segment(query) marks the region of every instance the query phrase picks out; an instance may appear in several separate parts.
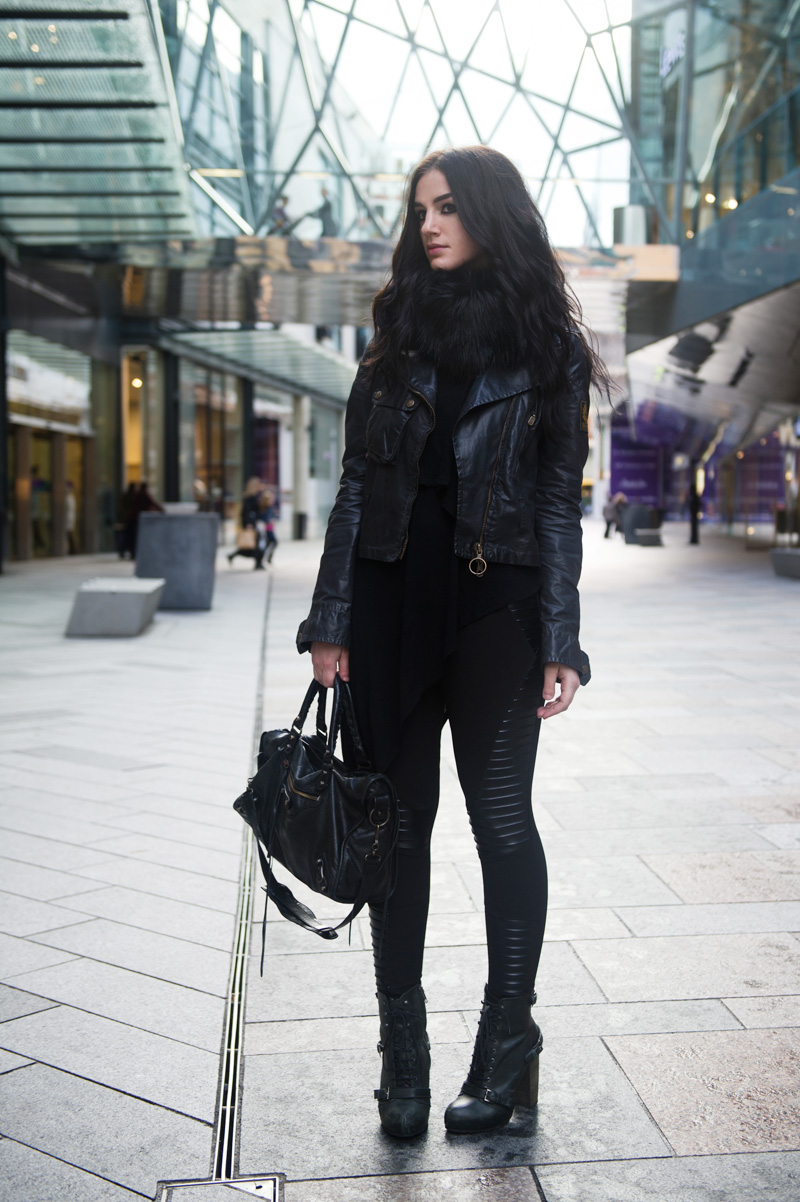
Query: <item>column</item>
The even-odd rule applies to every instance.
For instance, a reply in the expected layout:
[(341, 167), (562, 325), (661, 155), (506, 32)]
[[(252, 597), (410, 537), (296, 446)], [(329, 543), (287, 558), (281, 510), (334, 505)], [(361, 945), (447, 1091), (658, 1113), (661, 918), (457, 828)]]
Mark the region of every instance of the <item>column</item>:
[(309, 493), (309, 481), (310, 465), (309, 461), (310, 445), (311, 401), (307, 395), (293, 395), (293, 537), (298, 540), (307, 538)]
[(31, 501), (32, 432), (30, 428), (25, 426), (14, 426), (15, 450), (14, 456), (16, 475), (14, 483), (15, 493), (16, 552), (18, 561), (32, 559), (33, 548)]
[(51, 437), (52, 454), (51, 463), (52, 532), (52, 550), (54, 556), (63, 556), (67, 554), (66, 516), (65, 507), (66, 479), (66, 435), (62, 433), (53, 433)]
[(98, 511), (95, 501), (98, 491), (98, 464), (97, 443), (95, 437), (83, 438), (83, 492), (81, 508), (82, 514), (81, 545), (86, 553), (96, 553), (99, 549)]

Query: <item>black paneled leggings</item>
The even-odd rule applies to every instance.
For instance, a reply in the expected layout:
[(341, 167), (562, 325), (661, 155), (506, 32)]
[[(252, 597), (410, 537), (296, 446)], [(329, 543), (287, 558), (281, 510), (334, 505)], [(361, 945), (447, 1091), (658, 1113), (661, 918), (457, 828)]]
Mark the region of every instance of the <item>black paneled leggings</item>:
[(404, 724), (402, 748), (387, 772), (397, 788), (400, 811), (397, 884), (386, 904), (370, 910), (377, 985), (380, 990), (397, 996), (420, 981), (430, 892), (430, 841), (439, 799), (440, 736), (445, 719), (450, 722), (457, 769), (481, 863), (489, 962), (488, 987), (495, 997), (519, 996), (533, 991), (544, 932), (547, 902), (547, 872), (543, 849), (532, 815), (531, 792), (540, 723), (535, 713), (542, 700), (538, 599), (534, 596), (486, 616), (460, 630), (455, 653), (446, 660), (443, 679), (423, 695)]

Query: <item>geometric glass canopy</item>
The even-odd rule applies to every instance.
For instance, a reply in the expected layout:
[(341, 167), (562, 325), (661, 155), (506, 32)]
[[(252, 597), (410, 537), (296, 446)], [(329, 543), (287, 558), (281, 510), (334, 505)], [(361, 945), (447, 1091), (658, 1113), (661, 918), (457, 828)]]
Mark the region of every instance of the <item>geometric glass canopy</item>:
[(158, 11), (145, 0), (72, 0), (68, 6), (49, 0), (0, 0), (0, 233), (21, 244), (136, 241), (195, 235), (197, 230), (182, 148), (182, 138)]

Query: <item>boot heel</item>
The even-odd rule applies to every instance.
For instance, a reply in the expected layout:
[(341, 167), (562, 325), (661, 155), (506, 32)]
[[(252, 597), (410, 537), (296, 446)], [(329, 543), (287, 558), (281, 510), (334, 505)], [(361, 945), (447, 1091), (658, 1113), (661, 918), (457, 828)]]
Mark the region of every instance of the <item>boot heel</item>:
[(532, 1108), (536, 1106), (538, 1102), (539, 1072), (539, 1054), (537, 1053), (526, 1066), (521, 1080), (514, 1097), (514, 1105)]

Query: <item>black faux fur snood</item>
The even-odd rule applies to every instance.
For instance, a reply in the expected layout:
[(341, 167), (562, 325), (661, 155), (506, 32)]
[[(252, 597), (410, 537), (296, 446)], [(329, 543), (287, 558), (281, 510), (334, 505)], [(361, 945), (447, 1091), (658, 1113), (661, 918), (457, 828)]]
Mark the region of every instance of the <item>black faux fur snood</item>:
[(410, 324), (407, 348), (458, 378), (472, 378), (490, 368), (511, 369), (519, 367), (531, 356), (518, 308), (509, 292), (502, 288), (493, 270), (478, 267), (465, 266), (449, 271), (424, 268), (413, 282), (408, 301)]

